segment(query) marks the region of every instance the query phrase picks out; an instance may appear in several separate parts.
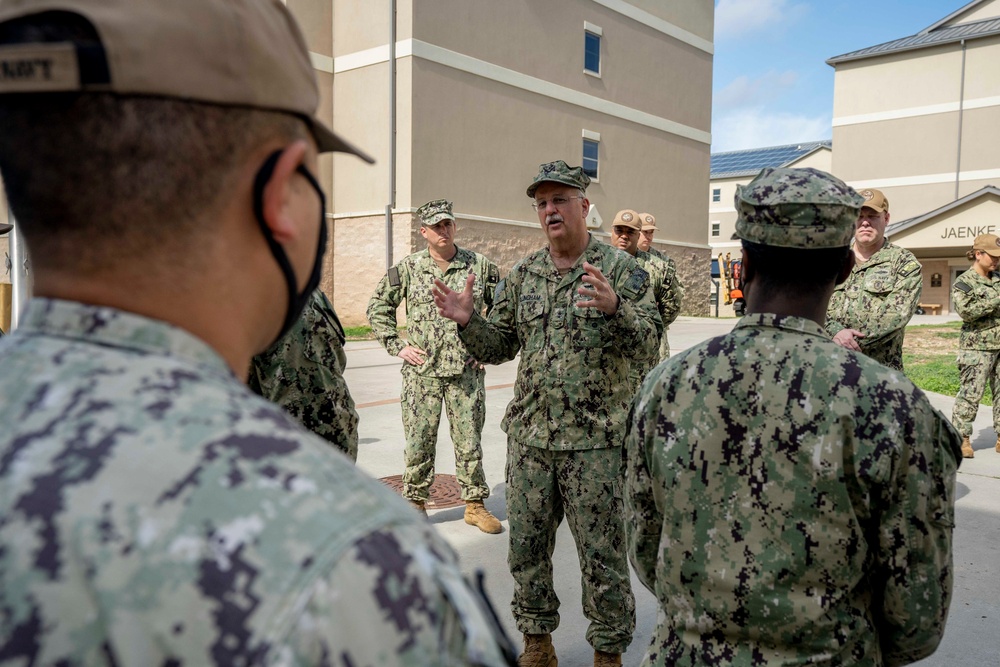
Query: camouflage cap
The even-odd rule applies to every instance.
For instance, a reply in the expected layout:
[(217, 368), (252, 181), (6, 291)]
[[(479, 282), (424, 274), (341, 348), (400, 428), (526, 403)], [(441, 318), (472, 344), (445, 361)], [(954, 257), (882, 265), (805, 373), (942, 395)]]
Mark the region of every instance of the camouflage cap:
[(641, 224), (639, 215), (636, 211), (629, 209), (624, 209), (617, 213), (611, 226), (622, 226), (637, 230), (641, 230)]
[(638, 213), (641, 221), (641, 231), (657, 230), (655, 217), (648, 213)]
[(734, 238), (770, 246), (811, 249), (842, 247), (848, 246), (853, 235), (859, 211), (865, 200), (849, 186), (829, 173), (809, 168), (765, 168), (747, 186), (738, 186), (734, 201), (738, 216)]
[(445, 199), (438, 199), (425, 203), (417, 209), (416, 213), (420, 220), (422, 226), (432, 226), (446, 219), (455, 220), (452, 210), (453, 205), (452, 202)]
[(554, 182), (585, 190), (589, 185), (591, 181), (590, 177), (583, 171), (582, 167), (569, 167), (562, 159), (540, 165), (538, 173), (526, 191), (528, 197), (533, 197), (538, 186), (544, 182)]

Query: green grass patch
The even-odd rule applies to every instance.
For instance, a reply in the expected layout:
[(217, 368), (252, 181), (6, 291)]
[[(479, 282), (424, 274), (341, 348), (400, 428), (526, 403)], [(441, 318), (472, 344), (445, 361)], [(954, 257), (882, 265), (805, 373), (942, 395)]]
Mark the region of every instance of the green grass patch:
[(962, 325), (962, 321), (951, 321), (942, 323), (934, 324), (908, 325), (907, 330), (915, 329), (913, 330), (930, 329), (951, 329), (960, 330)]
[(345, 335), (348, 340), (370, 340), (375, 339), (370, 326), (358, 326), (356, 327), (344, 327)]
[[(941, 354), (925, 355), (903, 354), (903, 363), (906, 376), (921, 389), (954, 397), (958, 392), (960, 385), (960, 376), (955, 354)], [(993, 405), (991, 391), (987, 385), (984, 397), (979, 403), (989, 406)]]

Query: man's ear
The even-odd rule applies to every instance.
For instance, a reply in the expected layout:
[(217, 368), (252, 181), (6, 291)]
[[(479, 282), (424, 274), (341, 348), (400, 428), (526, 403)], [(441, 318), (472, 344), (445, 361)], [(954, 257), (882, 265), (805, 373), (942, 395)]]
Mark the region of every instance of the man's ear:
[(307, 150), (307, 143), (303, 140), (297, 140), (282, 151), (276, 163), (271, 177), (264, 188), (262, 196), (262, 212), (264, 220), (271, 232), (276, 242), (283, 243), (295, 238), (300, 232), (291, 213), (291, 181), (299, 165), (303, 163)]
[(741, 273), (743, 282), (748, 284), (755, 274), (755, 266), (749, 257), (745, 249), (741, 249)]
[(846, 281), (855, 265), (856, 259), (855, 254), (852, 249), (848, 248), (847, 256), (841, 269), (837, 277), (835, 285), (838, 285)]

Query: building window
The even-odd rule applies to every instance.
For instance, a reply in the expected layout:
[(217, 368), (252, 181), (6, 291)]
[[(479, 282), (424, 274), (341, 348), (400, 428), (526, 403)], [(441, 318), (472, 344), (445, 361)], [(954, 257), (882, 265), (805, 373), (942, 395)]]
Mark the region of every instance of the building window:
[(935, 273), (931, 275), (931, 280), (930, 280), (932, 288), (940, 288), (942, 285), (942, 275), (939, 273)]
[(585, 58), (584, 69), (585, 73), (596, 75), (600, 76), (601, 70), (601, 53), (602, 29), (592, 24), (585, 22), (584, 26), (585, 30)]
[(599, 140), (584, 137), (583, 142), (582, 169), (593, 181), (597, 181), (599, 172)]
[(712, 221), (710, 224), (710, 233), (711, 237), (720, 237), (720, 221)]
[(713, 188), (712, 191), (712, 202), (721, 202), (721, 188)]

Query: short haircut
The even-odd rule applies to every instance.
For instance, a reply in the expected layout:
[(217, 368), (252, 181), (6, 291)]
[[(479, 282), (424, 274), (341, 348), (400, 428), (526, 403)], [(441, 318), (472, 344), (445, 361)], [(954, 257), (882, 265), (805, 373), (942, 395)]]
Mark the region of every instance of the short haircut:
[[(198, 247), (191, 241), (203, 233), (233, 187), (235, 172), (260, 145), (275, 138), (288, 141), (309, 136), (305, 122), (290, 114), (163, 98), (94, 93), (50, 93), (0, 95), (0, 170), (12, 210), (36, 264), (85, 273), (152, 256), (189, 257)], [(98, 38), (85, 18), (51, 11), (0, 26), (0, 43), (73, 40), (79, 45)]]
[(742, 246), (752, 264), (754, 279), (759, 289), (768, 292), (797, 291), (819, 291), (834, 284), (850, 255), (851, 251), (849, 247), (810, 249), (791, 248), (772, 246), (742, 240)]

